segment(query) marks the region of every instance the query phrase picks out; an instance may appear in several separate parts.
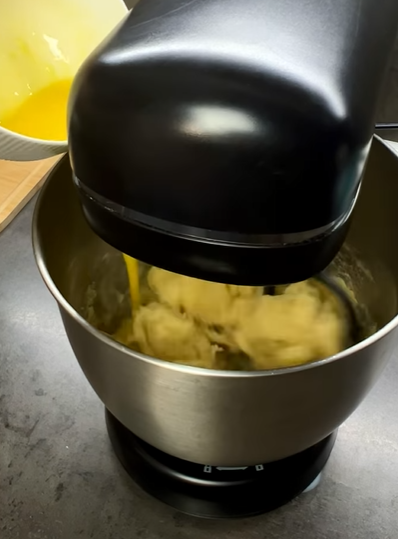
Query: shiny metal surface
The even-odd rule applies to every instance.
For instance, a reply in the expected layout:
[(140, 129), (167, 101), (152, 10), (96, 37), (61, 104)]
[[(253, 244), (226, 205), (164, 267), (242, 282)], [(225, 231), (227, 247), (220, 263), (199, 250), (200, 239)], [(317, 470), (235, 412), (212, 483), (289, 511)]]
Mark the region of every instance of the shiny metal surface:
[(271, 461), (298, 452), (326, 436), (341, 424), (358, 405), (378, 378), (392, 353), (397, 323), (398, 251), (395, 247), (398, 233), (398, 158), (377, 139), (373, 145), (369, 162), (348, 242), (358, 252), (374, 278), (374, 286), (361, 290), (361, 300), (365, 301), (382, 328), (374, 336), (331, 359), (307, 366), (271, 372), (244, 373), (207, 371), (160, 362), (133, 352), (114, 342), (88, 325), (80, 315), (84, 292), (92, 278), (92, 270), (96, 259), (113, 250), (93, 234), (83, 219), (73, 186), (70, 168), (66, 159), (56, 168), (43, 189), (36, 208), (33, 233), (36, 258), (44, 280), (58, 302), (70, 343), (87, 378), (101, 399), (113, 414), (137, 435), (160, 449), (183, 459), (204, 463), (229, 466)]

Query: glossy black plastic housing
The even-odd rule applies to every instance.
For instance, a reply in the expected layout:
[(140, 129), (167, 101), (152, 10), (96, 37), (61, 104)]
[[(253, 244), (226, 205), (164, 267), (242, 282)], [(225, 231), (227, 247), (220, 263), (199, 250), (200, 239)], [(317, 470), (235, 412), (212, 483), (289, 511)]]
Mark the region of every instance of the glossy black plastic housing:
[(182, 273), (213, 280), (246, 284), (297, 281), (323, 269), (332, 259), (344, 239), (347, 221), (361, 178), (373, 130), (375, 107), (397, 30), (398, 4), (395, 0), (306, 0), (143, 0), (85, 64), (75, 80), (70, 103), (69, 136), (72, 164), (84, 211), (93, 229), (111, 244), (137, 258)]

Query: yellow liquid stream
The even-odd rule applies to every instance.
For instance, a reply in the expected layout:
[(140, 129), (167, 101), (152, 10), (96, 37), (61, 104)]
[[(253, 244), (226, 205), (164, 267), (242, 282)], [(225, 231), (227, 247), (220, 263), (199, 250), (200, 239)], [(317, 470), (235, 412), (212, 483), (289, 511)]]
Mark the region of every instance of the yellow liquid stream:
[(140, 306), (141, 300), (140, 296), (139, 277), (138, 261), (135, 259), (125, 254), (123, 254), (124, 259), (126, 266), (129, 284), (130, 295), (132, 311), (132, 318), (138, 310)]
[(20, 107), (0, 120), (0, 125), (5, 128), (17, 133), (23, 135), (44, 140), (59, 141), (63, 141), (67, 140), (67, 106), (72, 80), (62, 80), (56, 82), (32, 95), (22, 103)]

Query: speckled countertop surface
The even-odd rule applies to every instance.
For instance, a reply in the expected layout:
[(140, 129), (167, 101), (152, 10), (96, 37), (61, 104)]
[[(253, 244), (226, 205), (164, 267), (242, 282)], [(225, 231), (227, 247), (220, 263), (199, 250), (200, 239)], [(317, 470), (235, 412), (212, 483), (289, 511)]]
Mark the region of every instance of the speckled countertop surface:
[(340, 430), (336, 445), (320, 486), (286, 506), (268, 515), (240, 521), (205, 521), (182, 515), (146, 495), (129, 478), (113, 455), (105, 429), (103, 408), (80, 370), (67, 341), (55, 302), (47, 291), (35, 266), (31, 247), (30, 230), (33, 206), (31, 202), (16, 219), (0, 236), (0, 539), (72, 539), (76, 538), (119, 539), (137, 538), (150, 539), (198, 539), (212, 537), (219, 539), (397, 539), (398, 530), (398, 356), (393, 359), (379, 383), (360, 408)]

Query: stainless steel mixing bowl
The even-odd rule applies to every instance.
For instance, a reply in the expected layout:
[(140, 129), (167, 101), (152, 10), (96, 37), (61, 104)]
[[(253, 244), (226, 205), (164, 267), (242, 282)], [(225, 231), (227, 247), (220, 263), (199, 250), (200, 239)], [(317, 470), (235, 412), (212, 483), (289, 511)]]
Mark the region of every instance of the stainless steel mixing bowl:
[(362, 189), (347, 242), (348, 252), (362, 261), (357, 264), (348, 261), (344, 270), (349, 273), (359, 301), (365, 303), (379, 327), (377, 333), (362, 342), (332, 358), (299, 367), (267, 372), (228, 372), (210, 371), (173, 364), (146, 357), (120, 345), (89, 325), (82, 316), (86, 291), (98, 272), (106, 270), (106, 260), (121, 256), (94, 234), (84, 220), (73, 185), (70, 166), (67, 157), (52, 171), (37, 202), (33, 228), (34, 250), (39, 268), (45, 282), (58, 303), (67, 334), (75, 354), (87, 378), (107, 408), (127, 427), (146, 442), (176, 457), (199, 463), (225, 466), (250, 465), (276, 460), (298, 452), (314, 444), (335, 430), (356, 408), (377, 380), (393, 351), (397, 325), (398, 253), (398, 157), (377, 138), (373, 144)]

